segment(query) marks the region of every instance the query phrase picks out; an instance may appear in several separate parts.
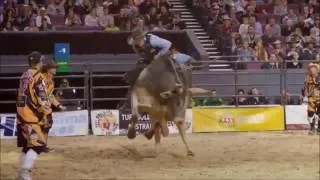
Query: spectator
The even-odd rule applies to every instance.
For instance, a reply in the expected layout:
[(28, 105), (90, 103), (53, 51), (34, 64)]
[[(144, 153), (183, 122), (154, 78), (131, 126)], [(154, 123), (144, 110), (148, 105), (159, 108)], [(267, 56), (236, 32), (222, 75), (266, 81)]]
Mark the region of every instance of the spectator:
[(308, 5), (304, 5), (302, 8), (302, 10), (301, 14), (304, 20), (309, 18), (312, 17), (313, 9), (314, 8), (310, 9)]
[(119, 28), (115, 26), (114, 21), (114, 19), (109, 19), (109, 23), (108, 21), (106, 28), (105, 26), (105, 31), (108, 32), (113, 32), (120, 31), (120, 29)]
[(50, 25), (51, 25), (51, 21), (49, 17), (46, 13), (46, 10), (43, 6), (40, 10), (40, 16), (39, 14), (36, 18), (36, 23), (37, 27), (38, 27), (40, 28), (43, 24), (44, 21), (48, 22), (46, 23)]
[(319, 28), (315, 27), (313, 27), (310, 31), (310, 36), (308, 38), (316, 43), (314, 44), (319, 47), (320, 45), (320, 37)]
[(248, 92), (248, 96), (249, 95), (251, 96), (248, 98), (246, 103), (249, 105), (259, 105), (266, 104), (265, 98), (260, 94), (258, 89), (257, 88), (253, 88)]
[(256, 21), (256, 16), (252, 16), (250, 18), (249, 17), (250, 25), (254, 27), (256, 34), (260, 37), (264, 36), (263, 35), (263, 31), (262, 26), (260, 22)]
[(64, 4), (64, 12), (67, 12), (68, 14), (69, 10), (69, 9), (73, 9), (74, 12), (76, 8), (75, 4), (75, 0), (66, 0), (66, 2)]
[(223, 24), (221, 25), (220, 32), (224, 35), (229, 36), (230, 32), (231, 34), (232, 28), (232, 24), (231, 19), (228, 15), (224, 15), (223, 18)]
[(111, 18), (114, 23), (114, 19), (112, 15), (108, 13), (110, 12), (109, 11), (108, 7), (104, 7), (103, 11), (103, 15), (98, 18), (99, 20), (99, 25), (104, 28), (105, 28), (109, 25), (108, 24), (111, 20)]
[(245, 97), (245, 91), (242, 89), (238, 89), (237, 93), (237, 97), (233, 97), (231, 103), (230, 101), (230, 105), (246, 105), (247, 103), (247, 101)]
[(166, 26), (170, 24), (172, 21), (172, 17), (168, 10), (165, 6), (161, 6), (159, 17), (159, 19), (162, 23), (162, 25)]
[[(3, 23), (4, 19), (4, 7), (2, 6), (0, 6), (0, 25)], [(0, 26), (0, 28), (1, 28), (1, 27)]]
[(123, 9), (121, 9), (119, 16), (116, 17), (116, 25), (121, 29), (119, 30), (126, 31), (130, 31), (131, 27), (131, 21), (130, 23), (129, 18), (125, 12), (125, 10)]
[(261, 69), (279, 69), (281, 60), (274, 54), (273, 53), (269, 55), (268, 61), (266, 61), (266, 62), (262, 64)]
[(287, 61), (286, 65), (287, 63), (287, 68), (290, 69), (298, 69), (302, 68), (302, 64), (303, 63), (299, 62), (299, 54), (295, 51), (290, 51), (287, 55)]
[(48, 6), (48, 12), (46, 12), (50, 15), (54, 16), (61, 15), (65, 15), (65, 12), (64, 5), (66, 1), (67, 0), (53, 0), (55, 1)]
[(275, 15), (279, 15), (282, 16), (287, 14), (287, 0), (276, 0), (276, 1), (273, 12)]
[(95, 9), (92, 9), (90, 13), (91, 14), (86, 15), (85, 20), (85, 26), (90, 27), (99, 27), (97, 14), (96, 13)]
[(89, 0), (81, 0), (83, 1), (79, 1), (79, 2), (75, 4), (78, 4), (76, 8), (78, 13), (79, 13), (81, 20), (85, 19), (86, 16), (92, 11), (93, 7)]
[(65, 21), (65, 25), (70, 26), (77, 25), (81, 25), (82, 23), (80, 17), (76, 14), (75, 13), (73, 8), (70, 8), (68, 11), (68, 13)]
[(281, 35), (286, 37), (293, 33), (294, 31), (295, 33), (295, 28), (293, 23), (291, 19), (288, 19), (286, 22), (286, 23), (285, 27), (282, 28)]
[(314, 40), (313, 42), (312, 39), (309, 39), (308, 41), (307, 39), (306, 46), (307, 44), (306, 48), (303, 49), (302, 56), (301, 58), (304, 60), (314, 60), (316, 56), (317, 52), (317, 51), (314, 46), (315, 44)]
[(180, 14), (174, 14), (173, 17), (172, 23), (169, 27), (170, 30), (178, 30), (176, 31), (182, 30), (186, 28), (186, 26), (184, 22), (180, 20)]
[(254, 27), (250, 25), (248, 28), (248, 33), (246, 35), (242, 36), (242, 38), (244, 41), (248, 41), (249, 45), (249, 47), (252, 47), (250, 48), (255, 49), (257, 44), (260, 40), (260, 39), (256, 33), (255, 32)]
[(242, 19), (242, 23), (239, 28), (239, 33), (241, 36), (241, 37), (245, 36), (248, 32), (249, 22), (249, 20), (247, 16), (243, 16)]
[(104, 7), (101, 6), (98, 2), (98, 0), (93, 0), (92, 2), (91, 0), (92, 8), (92, 9), (96, 9), (95, 10), (97, 17), (100, 17), (104, 15)]
[(74, 110), (79, 109), (80, 104), (79, 102), (71, 101), (65, 101), (63, 100), (68, 100), (75, 99), (77, 95), (76, 89), (70, 87), (70, 84), (68, 80), (66, 79), (62, 79), (61, 84), (60, 82), (59, 88), (56, 92), (56, 96), (55, 96), (59, 102), (69, 110)]
[(236, 9), (234, 6), (231, 6), (228, 12), (228, 14), (231, 19), (231, 24), (232, 24), (237, 27), (241, 24), (240, 23), (238, 20)]
[(33, 15), (38, 16), (40, 14), (40, 10), (36, 2), (37, 1), (31, 0), (31, 10)]
[(12, 25), (13, 24), (9, 21), (8, 21), (5, 26), (2, 30), (4, 32), (14, 32), (18, 31), (18, 29)]
[(30, 25), (26, 27), (25, 26), (24, 31), (29, 32), (39, 32), (39, 28), (36, 26), (36, 22), (35, 19), (31, 19), (29, 24)]
[(54, 30), (51, 24), (48, 23), (47, 19), (43, 19), (42, 25), (39, 27), (40, 32), (41, 31), (53, 31)]
[(139, 11), (137, 6), (135, 6), (135, 5), (133, 1), (134, 0), (128, 0), (128, 4), (123, 7), (127, 10), (128, 16), (130, 16), (134, 15), (134, 13), (135, 11), (138, 15)]
[(162, 7), (160, 6), (164, 6), (166, 9), (170, 9), (168, 8), (172, 7), (170, 3), (169, 4), (168, 0), (157, 0), (157, 8), (159, 9)]
[(299, 105), (300, 104), (300, 100), (294, 97), (292, 97), (292, 95), (287, 91), (289, 90), (284, 90), (286, 89), (282, 90), (282, 94), (283, 100), (281, 97), (277, 98), (276, 103), (277, 104), (295, 105)]
[(310, 29), (312, 28), (313, 20), (311, 18), (305, 19), (304, 20), (304, 16), (301, 15), (299, 18), (299, 21), (296, 27), (301, 31), (303, 37), (304, 36), (309, 36), (310, 34)]
[(268, 54), (263, 45), (262, 39), (261, 41), (260, 39), (257, 43), (256, 47), (255, 48), (255, 55), (257, 59), (258, 60), (264, 62), (268, 62)]
[(286, 22), (287, 20), (291, 20), (294, 25), (296, 25), (298, 22), (298, 18), (294, 11), (292, 10), (294, 9), (289, 9), (289, 11), (287, 15), (285, 16), (284, 17), (282, 21), (284, 25), (285, 23), (286, 25)]
[(140, 14), (144, 15), (148, 13), (150, 8), (153, 6), (157, 6), (153, 4), (152, 0), (145, 0), (144, 2), (139, 5), (139, 10)]
[[(109, 6), (108, 5), (109, 9), (109, 13), (114, 15), (116, 16), (120, 14), (121, 6), (119, 5), (119, 1), (117, 0), (113, 0), (112, 4)], [(126, 14), (127, 16), (129, 15), (127, 14)], [(124, 10), (123, 8), (122, 10)]]
[(275, 54), (278, 62), (280, 63), (283, 62), (283, 61), (286, 56), (285, 50), (282, 46), (282, 42), (280, 40), (276, 40), (276, 41), (272, 43), (272, 47), (270, 48), (269, 49), (269, 54)]
[(276, 22), (274, 18), (272, 16), (270, 19), (269, 17), (268, 23), (265, 28), (269, 28), (270, 26), (272, 33), (272, 35), (277, 37), (281, 36), (281, 28), (279, 24), (276, 24)]
[(264, 46), (266, 47), (270, 45), (276, 38), (276, 37), (272, 32), (272, 28), (270, 26), (266, 26), (265, 29), (264, 35), (263, 35), (261, 39), (262, 39), (263, 43)]
[(158, 22), (158, 26), (153, 28), (152, 30), (155, 31), (166, 31), (167, 30), (163, 25), (162, 21), (160, 19)]
[(245, 62), (250, 62), (254, 60), (255, 60), (255, 54), (252, 48), (250, 46), (249, 48), (249, 43), (248, 41), (244, 41), (243, 44), (242, 49), (241, 47), (238, 51), (238, 61)]
[(211, 92), (212, 93), (210, 97), (204, 99), (202, 103), (203, 106), (218, 106), (223, 105), (223, 100), (217, 96), (217, 91), (214, 89), (212, 89)]
[(211, 12), (210, 17), (209, 15), (208, 21), (210, 25), (217, 25), (222, 24), (222, 21), (220, 11), (220, 7), (218, 5), (214, 5)]
[(155, 7), (151, 7), (148, 14), (146, 16), (146, 21), (149, 26), (152, 26), (150, 25), (154, 26), (158, 24), (158, 16), (157, 11)]

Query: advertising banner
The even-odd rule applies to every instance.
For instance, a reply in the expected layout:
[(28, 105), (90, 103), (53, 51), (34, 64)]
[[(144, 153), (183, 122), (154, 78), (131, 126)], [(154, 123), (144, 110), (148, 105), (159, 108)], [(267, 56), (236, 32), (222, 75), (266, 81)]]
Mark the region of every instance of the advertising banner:
[(15, 138), (17, 134), (16, 129), (16, 114), (0, 114), (0, 139), (8, 139)]
[(103, 135), (107, 136), (112, 135), (119, 135), (119, 111), (117, 110), (94, 110), (92, 111), (91, 112), (91, 121), (93, 133), (95, 135)]
[(89, 122), (88, 117), (88, 111), (86, 110), (83, 110), (79, 111), (70, 111), (53, 113), (53, 125), (49, 133), (49, 136), (72, 136), (87, 135), (88, 133), (88, 126)]
[[(120, 110), (119, 113), (119, 121), (120, 135), (126, 135), (127, 133), (129, 121), (131, 118), (131, 112), (128, 110)], [(138, 119), (138, 121), (136, 125), (136, 129), (138, 135), (139, 134), (146, 132), (150, 127), (151, 129), (151, 124), (150, 117), (148, 113), (141, 113), (140, 119)], [(192, 110), (190, 109), (189, 108), (186, 112), (186, 133), (192, 133)], [(172, 134), (174, 134), (179, 133), (173, 121), (169, 121), (167, 124), (169, 129), (169, 133)]]
[(307, 105), (288, 105), (284, 108), (286, 108), (286, 128), (289, 130), (305, 130), (310, 128), (309, 126), (307, 111)]
[(232, 107), (218, 108), (193, 109), (193, 132), (208, 132), (231, 131), (252, 131), (275, 130), (284, 130), (284, 114), (283, 107), (279, 106), (275, 106), (271, 107), (269, 106), (267, 107), (244, 107), (236, 108)]

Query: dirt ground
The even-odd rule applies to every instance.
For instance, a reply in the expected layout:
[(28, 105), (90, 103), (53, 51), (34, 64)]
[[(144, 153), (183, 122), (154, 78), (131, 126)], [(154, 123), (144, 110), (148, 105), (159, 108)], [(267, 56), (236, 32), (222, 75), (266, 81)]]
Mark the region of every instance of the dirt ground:
[[(319, 157), (319, 136), (309, 136), (304, 132), (297, 132), (273, 132), (239, 133), (223, 133), (191, 134), (187, 136), (190, 146), (195, 153), (195, 157), (188, 157), (179, 136), (171, 135), (163, 140), (159, 154), (155, 154), (153, 143), (140, 136), (133, 140), (129, 140), (125, 137), (97, 137), (93, 136), (81, 137), (52, 137), (49, 143), (56, 151), (41, 155), (33, 171), (34, 180), (97, 179), (106, 180), (131, 179), (156, 180), (160, 179), (171, 180), (192, 180), (209, 179), (256, 180), (272, 180), (276, 179), (283, 180), (320, 180)], [(16, 175), (19, 153), (14, 140), (2, 140), (1, 145), (1, 180), (8, 179), (15, 179)]]

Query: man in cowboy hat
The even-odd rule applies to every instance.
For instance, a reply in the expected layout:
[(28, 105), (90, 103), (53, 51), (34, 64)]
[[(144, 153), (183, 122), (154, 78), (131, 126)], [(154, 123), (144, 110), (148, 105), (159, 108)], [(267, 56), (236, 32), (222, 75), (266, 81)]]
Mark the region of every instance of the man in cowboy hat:
[(310, 63), (308, 66), (308, 73), (304, 81), (304, 91), (305, 89), (304, 95), (305, 93), (304, 102), (308, 102), (308, 120), (310, 124), (310, 130), (309, 135), (314, 135), (317, 130), (319, 134), (320, 133), (320, 129), (319, 125), (320, 121), (319, 117), (320, 113), (320, 94), (319, 73), (319, 66), (318, 64)]
[[(59, 66), (53, 61), (49, 61), (49, 62), (44, 65), (43, 64), (42, 70), (43, 76), (44, 74), (44, 79), (46, 86), (47, 96), (50, 103), (51, 107), (54, 107), (60, 110), (61, 111), (63, 111), (67, 108), (63, 106), (58, 102), (53, 93), (54, 89), (54, 77), (56, 73), (56, 68)], [(45, 134), (46, 142), (47, 144), (48, 138), (48, 134), (52, 126), (53, 122), (52, 113), (51, 113), (46, 116), (47, 121), (44, 125)], [(48, 150), (53, 150), (50, 148), (48, 148)]]
[(140, 55), (143, 60), (148, 63), (160, 56), (168, 53), (172, 53), (173, 55), (173, 59), (179, 63), (183, 64), (189, 62), (193, 59), (191, 56), (184, 54), (178, 52), (173, 49), (172, 44), (171, 42), (165, 39), (161, 38), (160, 37), (150, 33), (147, 33), (140, 29), (137, 29), (133, 31), (131, 36), (129, 40), (129, 43), (137, 54)]

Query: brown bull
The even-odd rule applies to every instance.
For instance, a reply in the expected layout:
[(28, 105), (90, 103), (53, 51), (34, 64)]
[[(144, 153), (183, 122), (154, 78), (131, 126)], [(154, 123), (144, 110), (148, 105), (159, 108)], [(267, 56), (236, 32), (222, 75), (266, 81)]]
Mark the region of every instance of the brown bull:
[(186, 148), (188, 155), (193, 155), (193, 152), (189, 148), (185, 138), (185, 129), (184, 125), (185, 117), (185, 112), (188, 105), (191, 93), (187, 87), (190, 85), (191, 79), (189, 75), (190, 71), (186, 70), (177, 64), (174, 64), (170, 56), (163, 56), (156, 59), (141, 72), (137, 80), (134, 84), (131, 93), (131, 97), (132, 117), (129, 124), (128, 131), (128, 138), (132, 139), (136, 137), (136, 124), (141, 112), (149, 112), (152, 123), (151, 129), (144, 135), (150, 140), (155, 135), (156, 148), (160, 141), (160, 132), (162, 132), (163, 136), (168, 136), (167, 120), (173, 120), (178, 128), (179, 133)]

